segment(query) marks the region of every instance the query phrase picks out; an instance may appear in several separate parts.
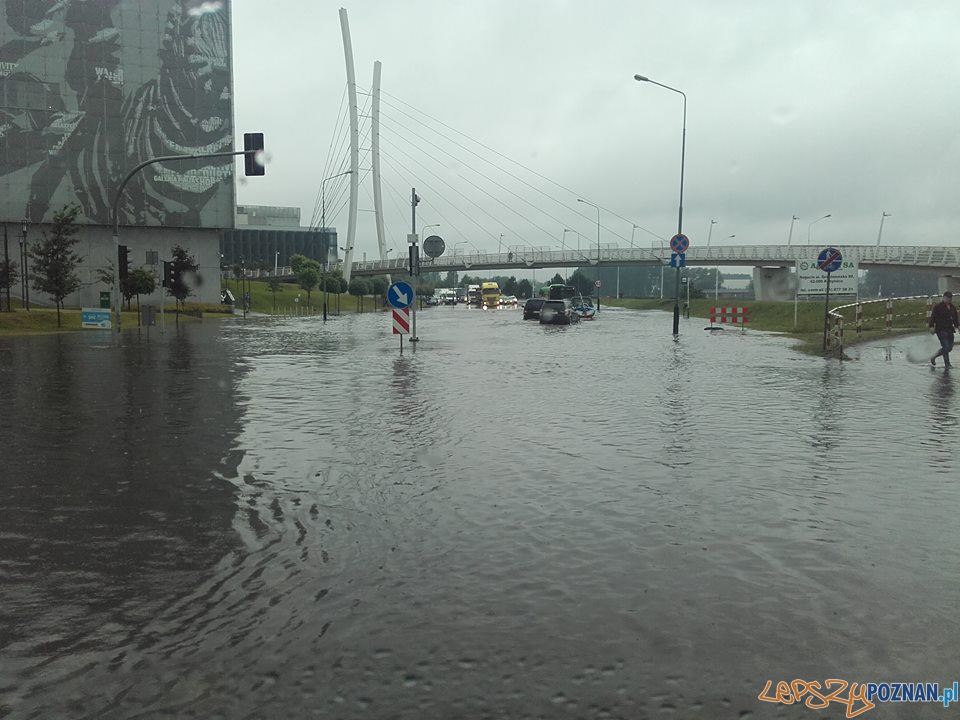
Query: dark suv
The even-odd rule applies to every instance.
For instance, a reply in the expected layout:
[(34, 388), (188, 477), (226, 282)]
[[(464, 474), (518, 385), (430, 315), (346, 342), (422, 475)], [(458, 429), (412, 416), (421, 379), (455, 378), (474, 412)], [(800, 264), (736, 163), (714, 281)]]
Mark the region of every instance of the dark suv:
[(523, 319), (526, 320), (535, 319), (539, 320), (540, 316), (540, 311), (544, 302), (544, 298), (531, 298), (526, 301), (523, 310)]
[(557, 300), (547, 300), (543, 305), (541, 309), (539, 321), (542, 324), (569, 325), (580, 321), (580, 315), (573, 310), (570, 300), (566, 299), (561, 299)]

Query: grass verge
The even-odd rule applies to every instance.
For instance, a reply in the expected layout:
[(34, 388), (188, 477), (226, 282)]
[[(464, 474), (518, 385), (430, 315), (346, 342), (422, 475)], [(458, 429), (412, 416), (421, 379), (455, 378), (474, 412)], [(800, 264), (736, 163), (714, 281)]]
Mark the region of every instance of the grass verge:
[[(61, 322), (58, 328), (56, 309), (34, 306), (28, 311), (19, 306), (19, 303), (11, 302), (13, 312), (0, 312), (0, 336), (22, 335), (82, 331), (98, 332), (99, 331), (81, 327), (81, 310), (76, 308), (68, 308), (61, 311)], [(183, 322), (196, 321), (200, 316), (217, 318), (232, 317), (232, 311), (229, 307), (217, 304), (186, 303), (179, 319)], [(138, 314), (135, 309), (122, 312), (122, 326), (124, 330), (136, 329), (138, 325)], [(166, 306), (166, 319), (169, 324), (176, 321), (172, 302)], [(160, 322), (158, 309), (156, 323)]]
[[(251, 295), (251, 311), (266, 314), (291, 315), (312, 314), (317, 315), (322, 314), (323, 296), (322, 287), (311, 291), (309, 307), (307, 293), (294, 283), (282, 283), (276, 294), (276, 312), (274, 308), (274, 296), (265, 281), (249, 281), (248, 284)], [(358, 311), (358, 299), (347, 293), (340, 294), (329, 292), (327, 297), (328, 315), (339, 313), (352, 313)], [(239, 283), (231, 280), (223, 282), (222, 287), (231, 291), (238, 301), (238, 308), (242, 297)], [(363, 311), (368, 312), (379, 308), (378, 299), (368, 296), (363, 299)]]
[[(794, 321), (794, 302), (786, 302), (698, 299), (691, 299), (689, 315), (709, 321), (711, 307), (736, 305), (749, 307), (749, 329), (780, 333), (796, 340), (795, 349), (809, 354), (822, 355), (824, 316), (824, 302), (820, 301), (799, 302), (796, 309), (796, 325)], [(926, 328), (926, 304), (922, 301), (903, 301), (895, 305), (892, 331), (888, 333), (885, 327), (885, 309), (882, 303), (863, 305), (862, 334), (858, 337), (855, 326), (855, 307), (847, 308), (842, 313), (845, 322), (844, 343), (846, 347), (888, 336), (921, 332)], [(674, 311), (674, 299), (614, 299), (604, 300), (604, 304), (630, 309)]]

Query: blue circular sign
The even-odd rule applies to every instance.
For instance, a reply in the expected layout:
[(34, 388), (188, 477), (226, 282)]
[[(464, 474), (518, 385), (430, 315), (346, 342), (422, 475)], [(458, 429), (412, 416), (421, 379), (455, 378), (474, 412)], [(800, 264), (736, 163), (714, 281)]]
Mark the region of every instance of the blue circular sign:
[(689, 247), (690, 242), (688, 236), (681, 234), (677, 234), (671, 238), (670, 243), (671, 248), (675, 253), (682, 254), (686, 252)]
[(838, 249), (830, 247), (823, 250), (818, 256), (817, 263), (819, 268), (824, 271), (829, 273), (837, 270), (841, 267), (842, 261), (842, 254)]
[(414, 301), (414, 289), (409, 283), (402, 281), (397, 281), (390, 285), (387, 292), (387, 299), (389, 304), (396, 309), (404, 309), (410, 307)]

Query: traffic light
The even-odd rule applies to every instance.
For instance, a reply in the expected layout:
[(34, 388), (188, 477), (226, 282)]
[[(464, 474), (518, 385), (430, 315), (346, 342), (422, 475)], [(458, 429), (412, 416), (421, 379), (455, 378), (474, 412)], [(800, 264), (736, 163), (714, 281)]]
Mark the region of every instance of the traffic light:
[(175, 267), (173, 262), (169, 261), (163, 261), (163, 267), (162, 286), (168, 288), (172, 287), (179, 282), (180, 276)]
[(129, 259), (128, 246), (124, 245), (118, 245), (118, 271), (119, 279), (122, 281), (127, 279), (129, 274), (129, 267), (130, 263)]
[(265, 173), (265, 168), (263, 162), (264, 138), (263, 133), (244, 133), (244, 144), (245, 176), (263, 176)]

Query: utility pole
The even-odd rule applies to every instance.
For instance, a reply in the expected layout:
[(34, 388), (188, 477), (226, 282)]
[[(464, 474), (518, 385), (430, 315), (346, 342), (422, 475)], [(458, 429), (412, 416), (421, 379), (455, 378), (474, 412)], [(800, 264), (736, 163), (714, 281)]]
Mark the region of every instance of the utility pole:
[(417, 311), (416, 307), (417, 293), (417, 278), (419, 275), (419, 247), (417, 243), (418, 240), (416, 230), (416, 207), (419, 202), (419, 198), (416, 193), (415, 188), (411, 188), (411, 203), (412, 217), (411, 234), (408, 238), (410, 245), (409, 249), (411, 284), (413, 288), (413, 301), (411, 304), (411, 313), (412, 317), (411, 326), (411, 335), (410, 342), (418, 342), (419, 338), (417, 334)]

